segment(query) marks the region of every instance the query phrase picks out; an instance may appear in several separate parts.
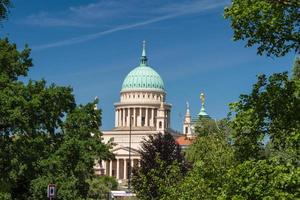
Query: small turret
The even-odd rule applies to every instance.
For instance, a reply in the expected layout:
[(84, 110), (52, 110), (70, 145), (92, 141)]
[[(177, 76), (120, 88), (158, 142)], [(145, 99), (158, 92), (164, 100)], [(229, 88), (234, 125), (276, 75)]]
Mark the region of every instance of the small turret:
[(183, 126), (183, 132), (188, 138), (192, 136), (191, 123), (191, 117), (190, 113), (189, 104), (190, 103), (186, 102), (186, 113)]
[(162, 133), (166, 130), (167, 126), (166, 121), (166, 114), (164, 106), (164, 102), (163, 95), (161, 95), (161, 100), (160, 107), (157, 112), (157, 123), (156, 128), (157, 126), (157, 131), (162, 132)]

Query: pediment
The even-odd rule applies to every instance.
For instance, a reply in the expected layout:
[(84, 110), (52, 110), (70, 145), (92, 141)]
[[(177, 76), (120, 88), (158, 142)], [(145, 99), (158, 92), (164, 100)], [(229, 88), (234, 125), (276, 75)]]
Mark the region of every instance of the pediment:
[[(128, 155), (129, 153), (129, 147), (117, 147), (117, 148), (112, 150), (112, 154), (113, 153), (116, 155)], [(131, 148), (131, 154), (134, 155), (139, 155), (139, 151), (137, 149)]]

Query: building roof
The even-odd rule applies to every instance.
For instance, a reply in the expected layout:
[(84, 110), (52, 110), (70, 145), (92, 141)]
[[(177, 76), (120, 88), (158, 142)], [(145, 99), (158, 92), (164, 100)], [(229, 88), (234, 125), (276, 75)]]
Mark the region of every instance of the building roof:
[(126, 77), (123, 82), (121, 92), (132, 91), (137, 91), (141, 90), (150, 91), (160, 91), (165, 92), (164, 83), (162, 79), (158, 73), (148, 65), (147, 60), (148, 60), (146, 55), (145, 46), (145, 41), (143, 44), (142, 56), (141, 57), (140, 65), (131, 71)]
[(176, 137), (176, 142), (181, 146), (187, 146), (192, 144), (194, 140), (194, 138), (189, 138), (185, 136), (181, 136), (177, 138)]

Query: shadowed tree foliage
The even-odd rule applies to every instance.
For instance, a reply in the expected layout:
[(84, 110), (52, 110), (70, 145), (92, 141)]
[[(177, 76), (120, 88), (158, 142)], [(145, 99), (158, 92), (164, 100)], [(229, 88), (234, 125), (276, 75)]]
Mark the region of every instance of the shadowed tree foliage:
[(293, 68), (293, 79), (296, 80), (300, 80), (300, 57), (298, 56), (297, 56), (294, 63)]
[(9, 12), (9, 10), (12, 6), (11, 0), (0, 0), (0, 22), (6, 19), (7, 19)]
[(247, 42), (246, 47), (257, 46), (257, 53), (260, 55), (266, 54), (268, 56), (275, 56), (277, 57), (282, 56), (291, 51), (300, 52), (300, 4), (299, 0), (232, 0), (231, 5), (225, 8), (225, 18), (231, 20), (231, 26), (234, 32), (233, 39), (235, 40), (246, 40)]
[(186, 173), (188, 169), (188, 166), (181, 152), (180, 146), (176, 142), (171, 134), (168, 133), (164, 134), (159, 133), (154, 135), (143, 141), (140, 152), (141, 156), (140, 167), (133, 169), (133, 175), (132, 184), (135, 191), (139, 199), (146, 200), (156, 199), (160, 199), (166, 192), (166, 188), (179, 182)]

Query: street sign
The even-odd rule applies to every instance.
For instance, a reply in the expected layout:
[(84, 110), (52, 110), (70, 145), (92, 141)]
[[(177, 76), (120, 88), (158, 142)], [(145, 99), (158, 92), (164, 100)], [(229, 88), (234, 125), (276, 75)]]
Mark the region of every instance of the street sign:
[(54, 184), (49, 184), (47, 190), (47, 197), (51, 199), (56, 197), (56, 185)]

